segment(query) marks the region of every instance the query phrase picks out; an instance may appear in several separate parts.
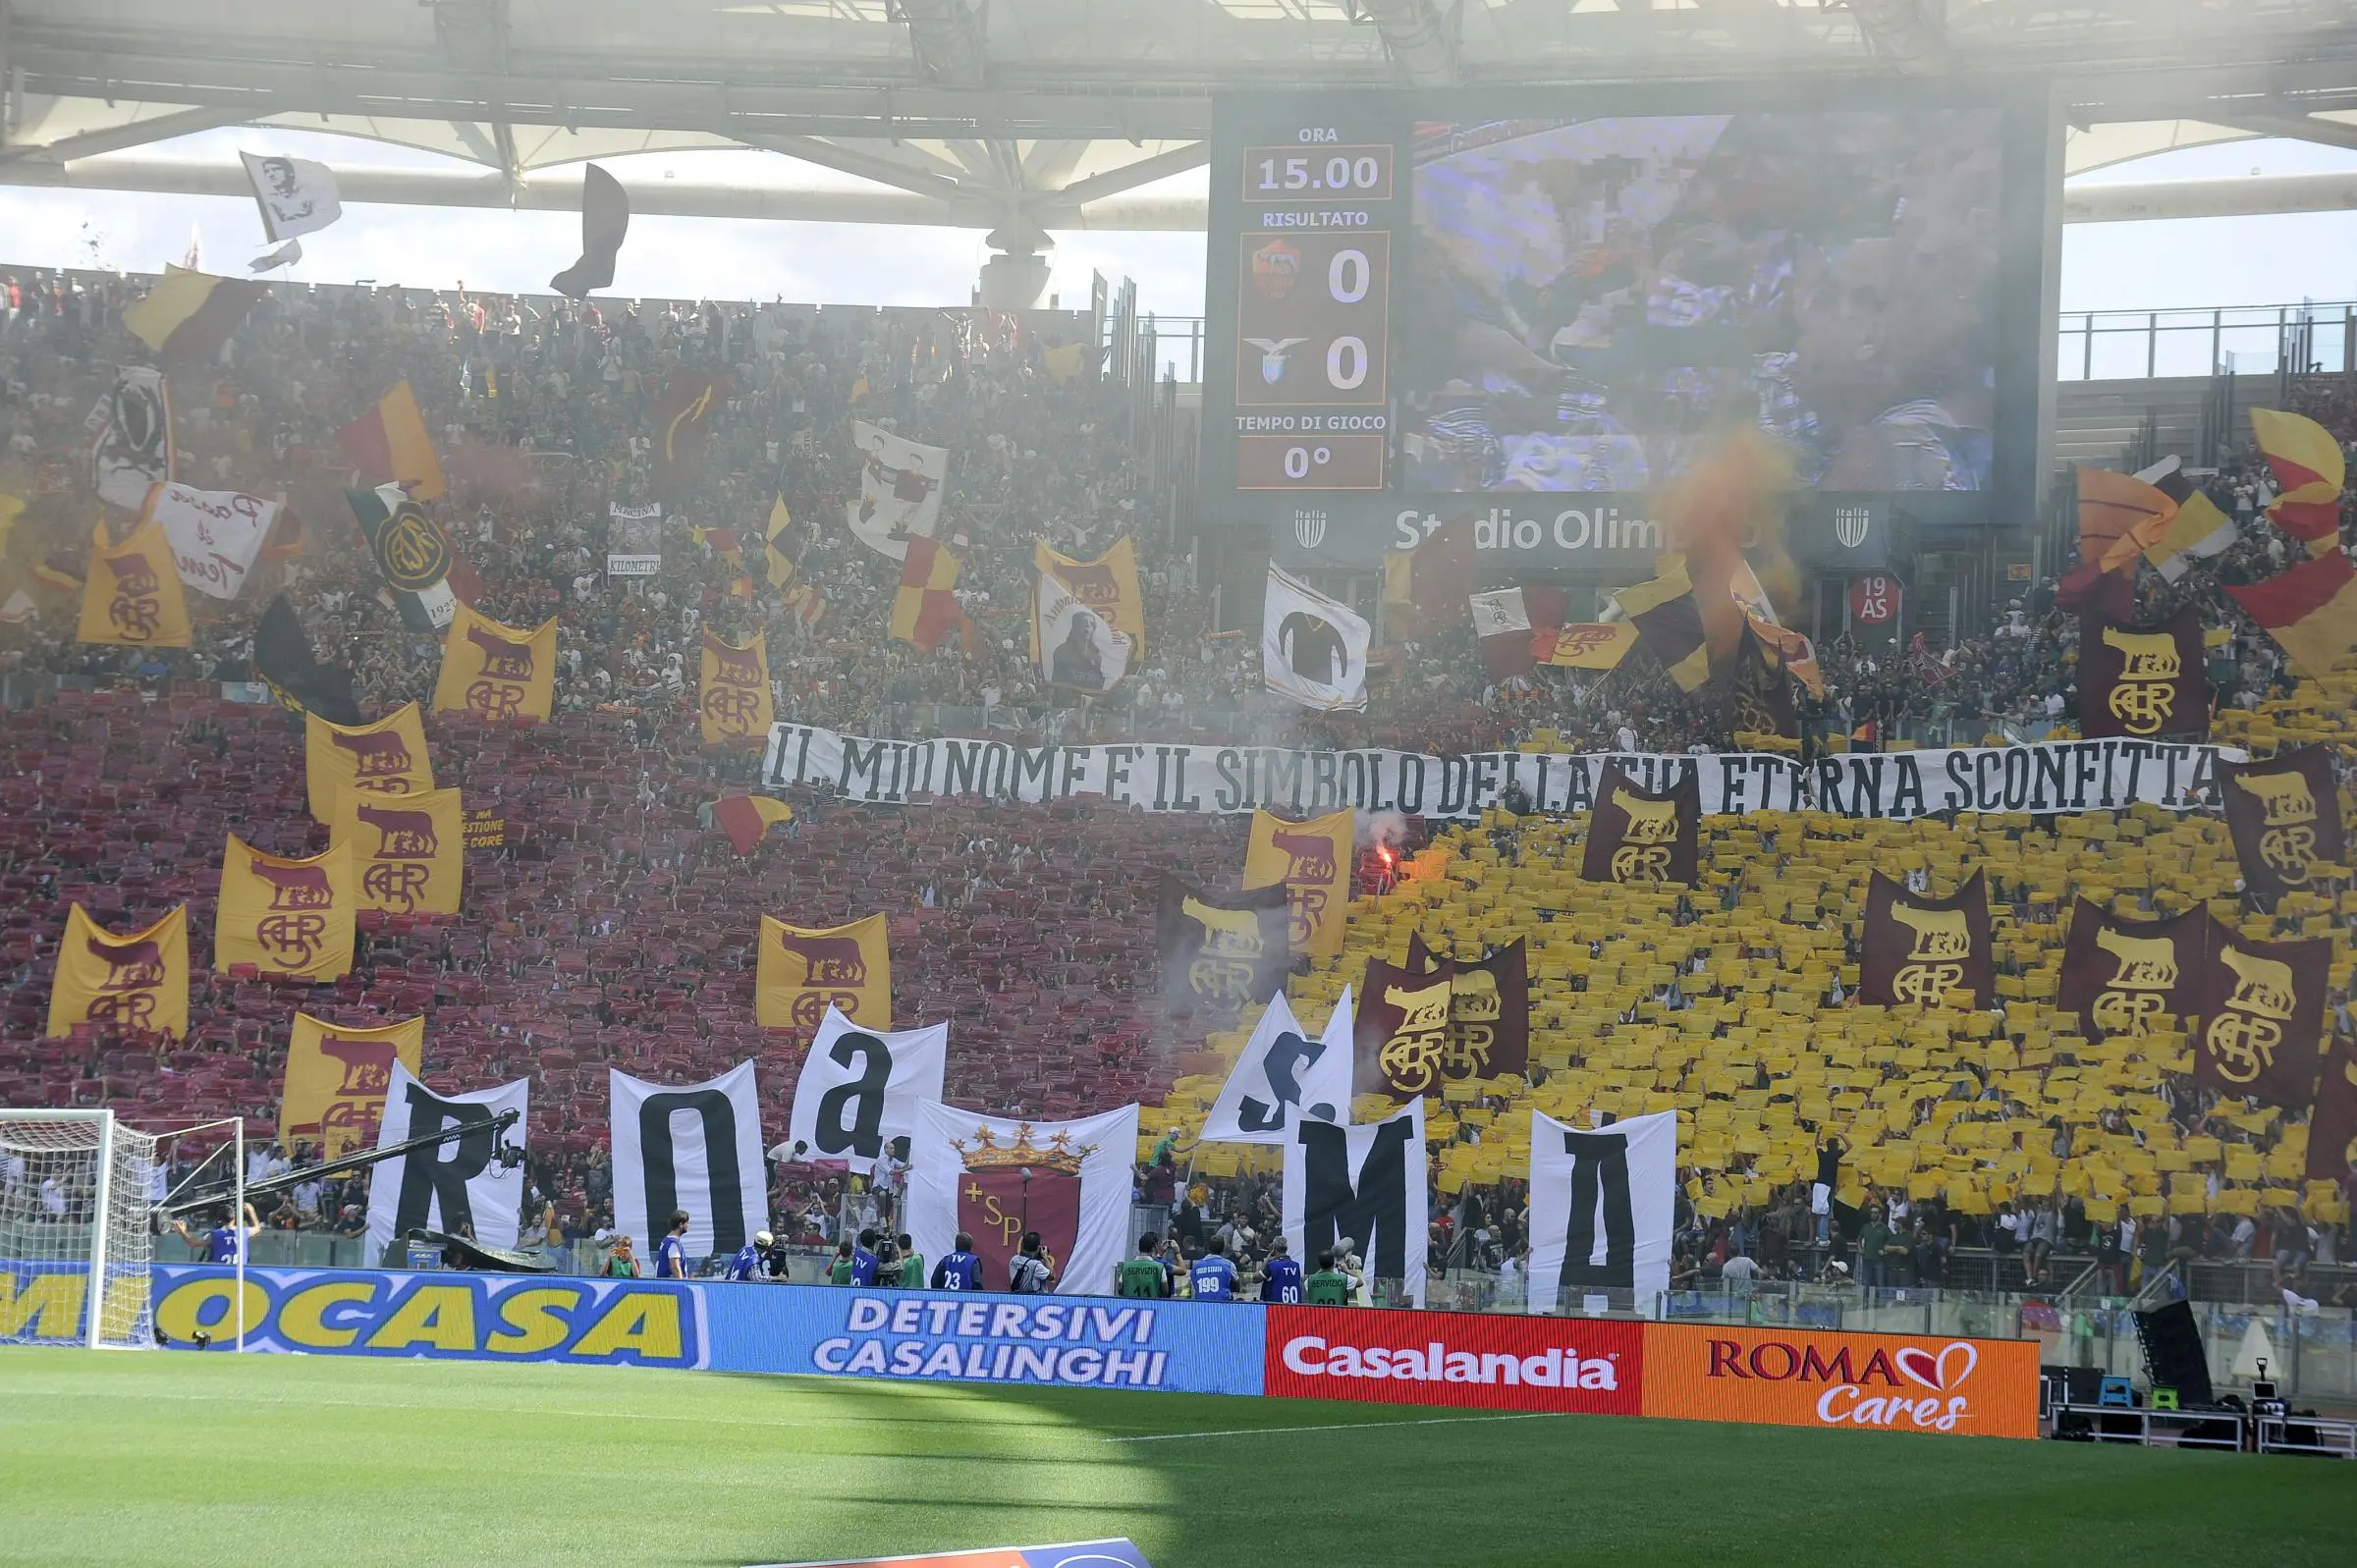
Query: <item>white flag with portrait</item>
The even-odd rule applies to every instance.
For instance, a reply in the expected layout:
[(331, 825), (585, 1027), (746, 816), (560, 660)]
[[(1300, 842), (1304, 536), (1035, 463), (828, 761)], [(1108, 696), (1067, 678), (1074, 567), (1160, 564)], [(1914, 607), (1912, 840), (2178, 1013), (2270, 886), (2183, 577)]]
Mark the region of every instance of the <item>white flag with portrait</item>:
[(920, 1106), (907, 1187), (907, 1227), (917, 1252), (932, 1259), (949, 1254), (959, 1231), (969, 1234), (982, 1267), (981, 1288), (1004, 1291), (1024, 1232), (1037, 1231), (1054, 1275), (1054, 1294), (1108, 1295), (1114, 1292), (1114, 1269), (1131, 1250), (1130, 1219), (1135, 1178), (1139, 1112), (1134, 1104), (1095, 1116), (1055, 1122), (992, 1116), (936, 1104)]
[(311, 160), (240, 152), (254, 193), (268, 239), (274, 244), (328, 227), (341, 217), (340, 197), (335, 178), (327, 166)]
[(1350, 608), (1321, 594), (1273, 565), (1268, 571), (1262, 638), (1265, 686), (1307, 707), (1322, 710), (1363, 709), (1367, 704), (1366, 666), (1372, 631), (1369, 622)]
[(1052, 685), (1086, 693), (1108, 692), (1124, 678), (1132, 651), (1133, 639), (1101, 614), (1082, 604), (1057, 574), (1043, 570), (1035, 575), (1036, 638), (1040, 670)]
[[(465, 1129), (448, 1141), (381, 1162), (371, 1168), (366, 1230), (369, 1260), (381, 1266), (388, 1246), (421, 1228), (466, 1236), (489, 1247), (514, 1248), (519, 1238), (525, 1173), (522, 1165), (503, 1166), (495, 1156), (501, 1143), (523, 1149), (528, 1121), (529, 1079), (460, 1095), (441, 1095), (425, 1087), (400, 1062), (395, 1060), (375, 1148), (383, 1149), (457, 1127)], [(503, 1135), (495, 1131), (495, 1117), (511, 1108), (519, 1114), (514, 1126)]]
[(1272, 998), (1205, 1119), (1200, 1138), (1209, 1141), (1280, 1145), (1289, 1142), (1292, 1123), (1299, 1115), (1343, 1125), (1349, 1121), (1353, 1060), (1353, 1012), (1350, 989), (1346, 985), (1322, 1036), (1308, 1037), (1281, 992)]
[(690, 1219), (684, 1246), (689, 1258), (735, 1253), (768, 1224), (767, 1174), (763, 1160), (753, 1063), (748, 1061), (713, 1080), (678, 1087), (662, 1086), (610, 1069), (614, 1208), (617, 1231), (631, 1236), (645, 1258), (669, 1231), (673, 1213), (685, 1209)]
[(904, 560), (910, 537), (936, 537), (950, 450), (910, 441), (866, 421), (854, 421), (853, 438), (861, 458), (861, 495), (847, 506), (850, 530), (868, 547), (897, 561)]
[(1427, 1268), (1427, 1162), (1423, 1102), (1418, 1098), (1391, 1116), (1371, 1124), (1345, 1126), (1296, 1117), (1285, 1154), (1282, 1219), (1291, 1255), (1311, 1271), (1320, 1252), (1358, 1253), (1370, 1290), (1385, 1281), (1383, 1303), (1424, 1305)]
[(1529, 1186), (1529, 1311), (1552, 1313), (1564, 1290), (1572, 1295), (1633, 1293), (1633, 1307), (1647, 1315), (1668, 1286), (1676, 1196), (1676, 1122), (1673, 1110), (1626, 1118), (1599, 1128), (1577, 1129), (1533, 1110)]
[(861, 1173), (894, 1138), (914, 1138), (919, 1104), (943, 1100), (948, 1024), (898, 1032), (867, 1030), (829, 1004), (816, 1031), (798, 1078), (791, 1112), (788, 1142), (772, 1153), (777, 1160), (840, 1161)]

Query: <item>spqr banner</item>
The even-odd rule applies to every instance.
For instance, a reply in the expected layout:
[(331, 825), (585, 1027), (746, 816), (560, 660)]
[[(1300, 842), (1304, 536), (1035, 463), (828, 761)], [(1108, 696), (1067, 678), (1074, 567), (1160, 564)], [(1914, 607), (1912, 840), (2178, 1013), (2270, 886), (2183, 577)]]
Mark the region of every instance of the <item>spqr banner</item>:
[(1135, 1167), (1138, 1114), (1134, 1105), (1090, 1117), (1054, 1122), (991, 1116), (935, 1104), (920, 1106), (908, 1186), (908, 1224), (917, 1252), (936, 1259), (950, 1252), (957, 1232), (971, 1234), (986, 1288), (1004, 1288), (1024, 1232), (1037, 1231), (1054, 1277), (1053, 1292), (1062, 1295), (1105, 1295), (1112, 1291), (1115, 1266), (1128, 1253), (1128, 1224)]

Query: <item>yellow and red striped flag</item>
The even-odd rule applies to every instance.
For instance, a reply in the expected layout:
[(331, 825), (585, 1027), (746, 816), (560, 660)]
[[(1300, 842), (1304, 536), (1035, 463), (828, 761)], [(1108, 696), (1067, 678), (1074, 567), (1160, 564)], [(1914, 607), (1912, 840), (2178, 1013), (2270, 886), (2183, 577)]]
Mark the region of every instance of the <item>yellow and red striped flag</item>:
[(2346, 476), (2346, 461), (2338, 442), (2324, 427), (2303, 416), (2271, 409), (2251, 408), (2250, 414), (2254, 435), (2282, 489), (2267, 513), (2280, 530), (2306, 543), (2312, 555), (2320, 556), (2338, 545), (2341, 490)]

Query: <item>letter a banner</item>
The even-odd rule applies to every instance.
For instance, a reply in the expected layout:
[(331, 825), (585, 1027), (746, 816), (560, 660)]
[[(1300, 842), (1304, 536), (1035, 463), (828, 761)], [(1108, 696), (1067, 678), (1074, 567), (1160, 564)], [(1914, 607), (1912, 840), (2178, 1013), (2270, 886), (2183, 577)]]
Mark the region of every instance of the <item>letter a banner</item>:
[(779, 1159), (871, 1162), (892, 1139), (915, 1136), (918, 1104), (941, 1101), (945, 1087), (947, 1024), (895, 1033), (866, 1030), (830, 1005), (817, 1029), (798, 1078), (791, 1113), (787, 1145)]
[(1676, 784), (1657, 794), (1638, 787), (1616, 763), (1608, 766), (1589, 824), (1579, 875), (1588, 882), (1695, 884), (1698, 874), (1699, 849), (1700, 786), (1697, 773), (1683, 769)]
[[(376, 1163), (371, 1172), (367, 1217), (368, 1256), (381, 1262), (389, 1246), (421, 1228), (467, 1235), (483, 1245), (508, 1249), (517, 1246), (525, 1181), (524, 1166), (505, 1167), (495, 1157), (502, 1142), (522, 1149), (528, 1124), (528, 1078), (487, 1090), (444, 1097), (427, 1088), (397, 1060), (392, 1067), (375, 1148), (381, 1149), (457, 1127), (466, 1129), (451, 1140)], [(519, 1113), (515, 1125), (503, 1134), (496, 1131), (493, 1118), (510, 1109)], [(616, 1170), (619, 1214), (620, 1165)]]
[(2117, 918), (2083, 896), (2074, 904), (2061, 968), (2057, 1005), (2080, 1013), (2084, 1033), (2091, 1041), (2115, 1036), (2144, 1037), (2169, 1028), (2171, 1019), (2192, 1016), (2205, 1008), (2201, 992), (2216, 925), (2204, 907), (2166, 920), (2142, 921)]
[(67, 1036), (76, 1024), (90, 1022), (183, 1039), (187, 1036), (190, 977), (186, 905), (177, 908), (144, 929), (119, 937), (101, 928), (78, 903), (71, 907), (58, 952), (45, 1033), (52, 1038)]
[(1293, 953), (1328, 959), (1341, 952), (1352, 882), (1356, 813), (1348, 808), (1297, 824), (1255, 809), (1242, 878), (1247, 889), (1281, 885), (1287, 890), (1290, 913), (1290, 944)]
[(1113, 1293), (1115, 1269), (1131, 1248), (1130, 1219), (1138, 1130), (1138, 1108), (1134, 1104), (1095, 1116), (1063, 1121), (1036, 1121), (997, 1117), (931, 1103), (919, 1107), (917, 1134), (912, 1141), (907, 1206), (909, 1230), (917, 1252), (936, 1259), (949, 1253), (960, 1229), (974, 1237), (973, 1251), (982, 1262), (982, 1288), (1004, 1291), (1025, 1229), (1040, 1232), (1056, 1294), (1104, 1296)]
[(705, 744), (765, 742), (775, 718), (766, 656), (766, 632), (759, 633), (742, 646), (725, 642), (706, 629), (702, 632), (699, 659), (698, 710), (701, 738)]
[(373, 724), (347, 728), (305, 713), (305, 770), (310, 815), (321, 824), (332, 825), (338, 816), (339, 795), (349, 787), (395, 795), (422, 792), (435, 788), (418, 706), (412, 701)]
[(2280, 753), (2265, 761), (2234, 763), (2220, 759), (2217, 769), (2220, 795), (2247, 890), (2269, 909), (2287, 892), (2308, 890), (2320, 865), (2347, 865), (2345, 829), (2328, 749), (2320, 744)]
[(351, 846), (359, 908), (403, 915), (459, 913), (463, 889), (465, 849), (465, 817), (459, 788), (447, 788), (407, 795), (380, 795), (350, 789), (342, 793), (343, 814), (331, 825), (332, 842)]
[(690, 1217), (684, 1248), (691, 1259), (736, 1252), (768, 1223), (767, 1175), (763, 1161), (754, 1062), (746, 1061), (718, 1078), (681, 1087), (664, 1087), (610, 1069), (614, 1200), (617, 1230), (637, 1239), (642, 1257), (651, 1261), (676, 1210), (685, 1210)]
[(291, 1034), (276, 1138), (290, 1152), (300, 1140), (314, 1143), (323, 1159), (333, 1160), (357, 1149), (376, 1149), (396, 1064), (413, 1075), (420, 1071), (425, 1022), (423, 1016), (377, 1028), (344, 1028), (298, 1011)]
[(1938, 1006), (1949, 990), (1970, 991), (1975, 1008), (1993, 1006), (1995, 978), (1985, 873), (1976, 870), (1955, 894), (1944, 900), (1910, 894), (1901, 885), (1875, 872), (1870, 883), (1864, 924), (1860, 994), (1864, 1001), (1886, 1005)]
[(249, 964), (266, 973), (319, 982), (340, 979), (351, 967), (355, 937), (355, 881), (350, 844), (333, 844), (328, 851), (307, 859), (288, 859), (255, 851), (233, 835), (227, 838), (215, 923), (215, 972), (227, 972), (233, 965)]
[(183, 649), (191, 646), (191, 626), (185, 593), (170, 541), (161, 526), (151, 519), (142, 522), (121, 546), (109, 544), (103, 518), (95, 526), (91, 557), (85, 577), (77, 637), (82, 643)]
[(1320, 1251), (1342, 1252), (1344, 1237), (1364, 1262), (1364, 1277), (1380, 1290), (1374, 1305), (1424, 1304), (1427, 1267), (1427, 1162), (1423, 1101), (1419, 1098), (1379, 1123), (1345, 1126), (1299, 1118), (1286, 1147), (1282, 1217), (1291, 1255), (1311, 1270)]
[(464, 601), (458, 602), (448, 626), (433, 703), (434, 711), (467, 713), (482, 719), (546, 721), (552, 712), (557, 630), (555, 618), (528, 631), (503, 625), (480, 615)]
[(2198, 994), (2204, 998), (2208, 1014), (2194, 1040), (2196, 1084), (2227, 1096), (2249, 1096), (2287, 1109), (2304, 1109), (2313, 1105), (2324, 1044), (2323, 1023), (2334, 948), (2331, 937), (2278, 943), (2247, 941), (2231, 929), (2217, 929)]
[(1668, 1290), (1676, 1192), (1676, 1132), (1674, 1111), (1630, 1117), (1593, 1130), (1577, 1129), (1533, 1110), (1530, 1162), (1528, 1311), (1535, 1314), (1556, 1312), (1567, 1291), (1575, 1308), (1587, 1294), (1610, 1295), (1614, 1306), (1650, 1315), (1661, 1293)]
[(1352, 991), (1345, 985), (1322, 1037), (1308, 1038), (1282, 994), (1272, 998), (1205, 1119), (1200, 1137), (1208, 1141), (1281, 1145), (1289, 1141), (1291, 1124), (1301, 1115), (1344, 1125), (1350, 1113), (1353, 1038)]
[(886, 1030), (891, 1024), (891, 972), (886, 916), (881, 912), (837, 928), (803, 929), (767, 916), (762, 917), (756, 971), (756, 1019), (761, 1028), (817, 1028), (829, 1006), (840, 1010), (848, 1020), (869, 1030)]

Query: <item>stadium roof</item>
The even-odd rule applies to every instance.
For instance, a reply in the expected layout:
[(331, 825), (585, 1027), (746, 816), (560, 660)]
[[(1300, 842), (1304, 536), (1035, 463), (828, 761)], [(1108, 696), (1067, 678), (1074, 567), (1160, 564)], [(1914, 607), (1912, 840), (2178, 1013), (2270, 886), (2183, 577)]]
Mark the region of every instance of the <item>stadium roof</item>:
[[(2350, 0), (0, 0), (0, 80), (11, 86), (0, 184), (246, 194), (234, 162), (169, 156), (165, 143), (192, 133), (247, 125), (338, 133), (444, 156), (399, 168), (374, 158), (339, 175), (349, 200), (563, 208), (576, 204), (579, 162), (638, 153), (749, 148), (764, 154), (750, 176), (738, 158), (725, 181), (676, 181), (632, 195), (638, 211), (991, 228), (1018, 246), (1059, 228), (1198, 229), (1204, 221), (1200, 175), (1215, 91), (1389, 85), (1470, 85), (1912, 73), (2045, 73), (2064, 82), (2070, 173), (2199, 142), (2285, 135), (2357, 147), (2357, 50)], [(2201, 197), (2265, 209), (2268, 196), (2246, 189)]]

